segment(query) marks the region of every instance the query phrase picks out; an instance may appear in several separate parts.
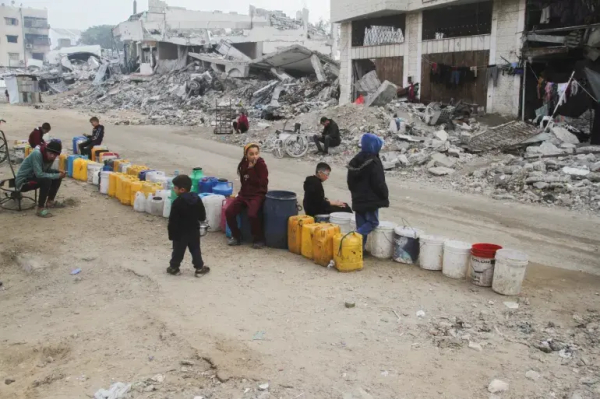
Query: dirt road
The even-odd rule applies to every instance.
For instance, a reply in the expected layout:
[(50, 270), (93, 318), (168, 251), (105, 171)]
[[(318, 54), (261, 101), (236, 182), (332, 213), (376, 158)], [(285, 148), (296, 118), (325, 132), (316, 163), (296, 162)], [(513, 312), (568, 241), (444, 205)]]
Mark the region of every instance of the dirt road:
[[(164, 274), (169, 255), (164, 220), (142, 215), (96, 193), (87, 185), (67, 180), (61, 194), (77, 199), (78, 206), (61, 211), (53, 220), (40, 220), (29, 214), (0, 213), (5, 233), (1, 242), (3, 265), (0, 271), (7, 290), (0, 292), (1, 342), (6, 348), (0, 355), (0, 379), (16, 379), (11, 385), (0, 386), (0, 397), (57, 398), (83, 397), (116, 381), (135, 383), (139, 398), (192, 398), (196, 395), (215, 398), (488, 398), (487, 385), (495, 377), (511, 383), (503, 398), (546, 398), (581, 391), (584, 398), (600, 395), (599, 383), (583, 384), (582, 378), (598, 378), (598, 345), (585, 331), (598, 328), (600, 268), (600, 217), (557, 209), (498, 202), (484, 197), (445, 192), (417, 183), (389, 180), (392, 206), (384, 211), (381, 218), (399, 222), (403, 219), (427, 232), (467, 241), (487, 241), (526, 251), (532, 259), (518, 310), (510, 310), (502, 303), (508, 300), (489, 291), (414, 268), (370, 260), (362, 273), (342, 275), (282, 251), (231, 250), (224, 245), (224, 236), (215, 232), (203, 241), (203, 251), (214, 272), (202, 279), (169, 277)], [(107, 126), (106, 145), (134, 161), (170, 171), (202, 166), (208, 174), (233, 179), (242, 151), (185, 128)], [(3, 106), (0, 113), (10, 123), (4, 128), (10, 139), (25, 138), (33, 127), (47, 120), (53, 125), (52, 134), (68, 143), (73, 136), (90, 130), (87, 115), (69, 111), (45, 111)], [(270, 170), (270, 189), (288, 189), (301, 194), (303, 178), (312, 173), (313, 165), (264, 155)], [(541, 339), (568, 337), (578, 349), (568, 359), (533, 347)], [(329, 197), (349, 201), (343, 168), (335, 168), (326, 188)], [(524, 376), (533, 369), (543, 377), (535, 382)], [(158, 373), (166, 377), (162, 382), (147, 380)], [(345, 309), (345, 301), (356, 301), (356, 309)], [(269, 391), (258, 391), (258, 384), (270, 383)], [(79, 276), (68, 275), (76, 266), (83, 270)], [(427, 315), (421, 319), (415, 315), (420, 309)]]

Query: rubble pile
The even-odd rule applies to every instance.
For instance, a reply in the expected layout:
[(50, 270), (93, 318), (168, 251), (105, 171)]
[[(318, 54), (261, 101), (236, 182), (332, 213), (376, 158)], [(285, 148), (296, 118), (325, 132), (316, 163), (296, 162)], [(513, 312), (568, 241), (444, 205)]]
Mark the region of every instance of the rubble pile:
[(258, 76), (248, 79), (224, 78), (212, 70), (205, 71), (194, 63), (184, 69), (166, 74), (147, 77), (139, 76), (113, 76), (101, 85), (89, 87), (72, 96), (60, 99), (60, 106), (70, 108), (90, 108), (102, 114), (110, 110), (125, 110), (139, 112), (143, 118), (119, 121), (123, 124), (136, 124), (209, 126), (213, 123), (215, 106), (232, 106), (235, 113), (242, 109), (248, 112), (250, 118), (256, 123), (258, 119), (276, 120), (292, 118), (296, 115), (338, 104), (336, 98), (339, 88), (330, 81), (318, 82), (306, 77), (282, 82)]

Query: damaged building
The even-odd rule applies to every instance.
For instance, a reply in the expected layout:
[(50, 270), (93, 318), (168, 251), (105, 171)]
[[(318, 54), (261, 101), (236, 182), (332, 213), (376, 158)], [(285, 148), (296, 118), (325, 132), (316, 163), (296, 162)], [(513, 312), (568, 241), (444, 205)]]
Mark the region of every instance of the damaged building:
[(329, 33), (316, 27), (308, 22), (309, 13), (306, 8), (293, 19), (280, 12), (273, 12), (251, 6), (248, 15), (233, 13), (194, 11), (179, 7), (172, 7), (163, 1), (149, 0), (149, 11), (138, 13), (134, 1), (134, 14), (126, 21), (119, 24), (113, 31), (114, 37), (124, 43), (125, 63), (129, 72), (139, 71), (142, 75), (150, 75), (156, 70), (163, 72), (185, 66), (188, 53), (201, 54), (216, 47), (221, 56), (200, 60), (209, 63), (215, 63), (222, 69), (233, 72), (237, 78), (247, 76), (247, 68), (239, 65), (231, 65), (231, 61), (244, 63), (248, 61), (293, 45), (300, 45), (316, 52), (331, 55), (333, 42)]
[(416, 2), (407, 0), (397, 0), (385, 2), (369, 2), (361, 0), (331, 0), (331, 21), (340, 24), (341, 73), (340, 77), (341, 103), (354, 102), (361, 94), (357, 89), (357, 81), (370, 72), (375, 71), (381, 83), (387, 81), (400, 88), (418, 84), (421, 102), (449, 102), (453, 99), (476, 105), (489, 112), (515, 116), (519, 115), (519, 96), (521, 84), (521, 76), (510, 71), (511, 64), (519, 61), (521, 45), (521, 33), (525, 25), (525, 0), (493, 0), (469, 2), (446, 0)]

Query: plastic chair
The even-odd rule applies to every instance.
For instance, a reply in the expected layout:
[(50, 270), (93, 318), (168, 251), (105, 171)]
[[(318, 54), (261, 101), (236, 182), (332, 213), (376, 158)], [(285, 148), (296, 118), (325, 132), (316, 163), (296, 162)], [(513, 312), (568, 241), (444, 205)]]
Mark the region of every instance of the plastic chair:
[[(7, 210), (14, 210), (21, 211), (31, 209), (36, 205), (38, 197), (38, 189), (33, 190), (34, 192), (34, 198), (22, 195), (21, 188), (16, 188), (16, 177), (9, 154), (7, 141), (4, 132), (0, 130), (1, 136), (0, 148), (5, 148), (6, 152), (2, 154), (2, 158), (5, 158), (8, 162), (13, 177), (11, 178), (0, 181), (0, 192), (2, 196), (0, 199), (0, 208)], [(30, 206), (23, 207), (23, 200), (28, 200), (32, 202)], [(16, 204), (16, 207), (9, 207), (8, 204)]]

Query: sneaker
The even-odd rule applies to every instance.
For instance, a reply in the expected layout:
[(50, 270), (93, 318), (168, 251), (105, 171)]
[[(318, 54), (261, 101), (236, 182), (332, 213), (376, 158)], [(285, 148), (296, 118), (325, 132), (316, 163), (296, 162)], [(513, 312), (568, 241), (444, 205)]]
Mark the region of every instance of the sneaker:
[(203, 267), (195, 270), (195, 276), (198, 277), (209, 273), (210, 272), (210, 268), (206, 266)]
[(168, 267), (166, 271), (167, 271), (168, 274), (176, 276), (181, 274), (181, 273), (179, 268)]
[(241, 240), (233, 237), (232, 237), (228, 239), (227, 245), (230, 246), (240, 246), (241, 244)]
[(254, 248), (252, 249), (263, 249), (265, 247), (265, 243), (261, 241), (262, 242), (255, 242), (252, 247)]

